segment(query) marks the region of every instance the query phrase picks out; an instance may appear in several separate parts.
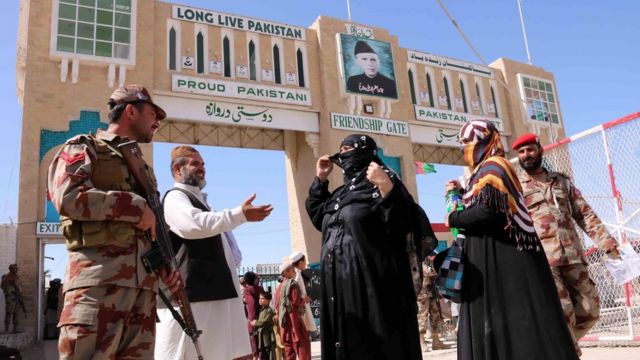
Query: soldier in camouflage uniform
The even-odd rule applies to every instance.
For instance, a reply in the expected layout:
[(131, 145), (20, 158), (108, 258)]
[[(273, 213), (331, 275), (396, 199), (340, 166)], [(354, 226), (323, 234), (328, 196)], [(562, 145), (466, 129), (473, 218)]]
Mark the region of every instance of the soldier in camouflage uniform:
[(573, 183), (563, 174), (546, 170), (542, 165), (543, 150), (536, 135), (532, 134), (524, 134), (513, 143), (512, 148), (517, 151), (520, 165), (524, 171), (519, 172), (519, 180), (522, 186), (525, 202), (543, 246), (555, 281), (566, 321), (571, 331), (578, 354), (582, 354), (576, 341), (586, 335), (599, 319), (600, 303), (594, 282), (589, 278), (587, 265), (580, 239), (575, 228), (576, 224), (596, 243), (598, 247), (612, 257), (619, 257), (616, 240), (612, 237)]
[(22, 294), (21, 289), (20, 280), (17, 274), (18, 269), (16, 264), (11, 264), (9, 267), (9, 273), (2, 276), (0, 288), (3, 290), (5, 298), (5, 332), (8, 334), (11, 322), (13, 323), (13, 327), (12, 332), (15, 333), (19, 332), (18, 327), (19, 323), (18, 314), (22, 304), (23, 299), (21, 298)]
[(427, 323), (430, 323), (430, 328), (433, 350), (448, 349), (451, 347), (443, 343), (439, 337), (439, 330), (443, 328), (443, 319), (435, 286), (435, 279), (437, 274), (433, 268), (428, 263), (426, 258), (422, 265), (424, 274), (422, 288), (417, 297), (418, 309), (418, 322), (420, 337), (420, 341), (423, 352), (429, 351), (425, 340), (425, 336), (427, 331)]
[[(69, 258), (64, 281), (64, 305), (58, 326), (62, 328), (59, 339), (60, 359), (116, 358), (121, 359), (153, 359), (154, 346), (157, 275), (145, 271), (140, 258), (150, 247), (155, 237), (155, 217), (132, 177), (117, 145), (129, 140), (149, 143), (166, 113), (153, 102), (145, 87), (131, 85), (114, 90), (109, 101), (109, 126), (106, 131), (98, 130), (96, 135), (79, 135), (67, 141), (50, 164), (48, 176), (48, 194), (61, 216), (61, 228), (67, 244)], [(178, 272), (169, 273), (164, 269), (159, 273), (172, 292), (181, 287)], [(149, 174), (155, 183), (152, 169), (148, 168)]]

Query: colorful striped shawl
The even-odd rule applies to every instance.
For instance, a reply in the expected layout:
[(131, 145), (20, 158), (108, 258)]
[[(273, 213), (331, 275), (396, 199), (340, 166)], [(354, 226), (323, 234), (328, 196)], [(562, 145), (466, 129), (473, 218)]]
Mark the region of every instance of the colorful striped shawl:
[(507, 216), (507, 226), (510, 231), (510, 238), (517, 242), (518, 250), (540, 251), (541, 247), (531, 218), (527, 210), (522, 194), (522, 188), (514, 171), (507, 160), (500, 156), (491, 156), (480, 165), (471, 180), (463, 197), (466, 206), (477, 204), (488, 206)]
[(499, 213), (504, 214), (507, 219), (507, 226), (511, 239), (517, 242), (518, 250), (541, 251), (542, 247), (538, 238), (531, 218), (527, 210), (522, 193), (521, 185), (515, 172), (508, 161), (503, 157), (504, 153), (499, 133), (493, 124), (484, 120), (475, 120), (464, 125), (461, 130), (461, 139), (469, 141), (464, 150), (465, 161), (473, 170), (472, 174), (463, 197), (465, 207), (480, 204), (493, 208)]

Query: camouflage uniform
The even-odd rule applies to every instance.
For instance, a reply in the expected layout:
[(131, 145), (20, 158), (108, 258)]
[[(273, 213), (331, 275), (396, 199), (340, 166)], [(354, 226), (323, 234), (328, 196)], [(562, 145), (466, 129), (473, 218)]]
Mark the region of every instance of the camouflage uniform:
[(425, 335), (427, 331), (427, 324), (429, 321), (432, 341), (432, 345), (435, 349), (447, 347), (441, 343), (438, 335), (439, 330), (443, 328), (443, 321), (442, 312), (439, 306), (439, 299), (435, 296), (435, 284), (434, 280), (437, 275), (434, 269), (425, 263), (422, 264), (424, 274), (422, 288), (417, 297), (418, 311), (418, 321), (421, 344), (424, 350)]
[[(140, 257), (151, 247), (146, 234), (133, 226), (140, 221), (146, 205), (145, 199), (140, 196), (125, 161), (117, 151), (117, 145), (125, 140), (112, 133), (99, 130), (95, 137), (80, 135), (68, 141), (54, 158), (49, 168), (48, 181), (49, 195), (54, 205), (61, 215), (61, 227), (67, 242), (69, 260), (65, 274), (64, 287), (64, 306), (58, 326), (62, 327), (59, 345), (61, 359), (116, 358), (121, 359), (136, 358), (153, 359), (155, 328), (155, 294), (157, 290), (157, 276), (145, 272)], [(149, 167), (149, 173), (155, 183), (153, 172)]]
[(17, 332), (19, 323), (18, 313), (21, 307), (20, 302), (21, 291), (20, 290), (20, 280), (18, 276), (11, 273), (2, 276), (1, 285), (5, 298), (5, 332), (9, 332), (11, 321), (13, 324), (13, 332)]
[(578, 350), (577, 340), (584, 336), (599, 319), (600, 301), (593, 281), (589, 278), (587, 264), (579, 237), (575, 228), (575, 223), (591, 237), (600, 249), (607, 250), (617, 243), (609, 233), (579, 191), (564, 174), (548, 171), (542, 181), (532, 178), (523, 171), (519, 176), (528, 210), (534, 221), (536, 231), (543, 245), (558, 291), (566, 322), (570, 329)]

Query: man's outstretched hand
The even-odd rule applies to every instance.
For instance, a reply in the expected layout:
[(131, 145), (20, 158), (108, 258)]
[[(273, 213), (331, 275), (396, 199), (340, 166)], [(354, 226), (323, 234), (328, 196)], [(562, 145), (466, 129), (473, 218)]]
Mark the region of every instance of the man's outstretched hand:
[(255, 193), (242, 203), (241, 207), (244, 214), (247, 220), (251, 222), (258, 222), (264, 220), (268, 216), (269, 216), (273, 208), (270, 204), (255, 206), (251, 203), (256, 197)]

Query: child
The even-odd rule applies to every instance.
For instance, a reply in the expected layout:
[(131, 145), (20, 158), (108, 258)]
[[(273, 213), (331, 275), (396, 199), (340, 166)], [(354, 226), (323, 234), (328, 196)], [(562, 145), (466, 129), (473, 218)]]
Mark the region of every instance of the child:
[(295, 269), (296, 273), (295, 279), (299, 285), (302, 296), (305, 302), (305, 312), (303, 316), (303, 319), (305, 326), (309, 333), (317, 332), (317, 328), (314, 321), (310, 306), (309, 304), (311, 300), (306, 291), (305, 280), (305, 276), (302, 271), (306, 269), (307, 265), (306, 256), (301, 252), (297, 252), (292, 254), (289, 258), (293, 265)]
[(264, 291), (259, 295), (260, 312), (257, 320), (252, 320), (251, 325), (257, 330), (258, 346), (260, 353), (260, 360), (275, 360), (275, 338), (273, 330), (274, 322), (274, 311), (269, 305), (271, 301), (272, 297), (271, 293)]
[(281, 337), (285, 350), (285, 360), (296, 360), (296, 355), (298, 360), (311, 360), (311, 348), (310, 339), (302, 318), (305, 310), (305, 303), (295, 278), (296, 273), (294, 268), (290, 262), (285, 262), (280, 267), (280, 272), (286, 278), (278, 286), (276, 293), (276, 310), (278, 322), (281, 328), (280, 331)]

